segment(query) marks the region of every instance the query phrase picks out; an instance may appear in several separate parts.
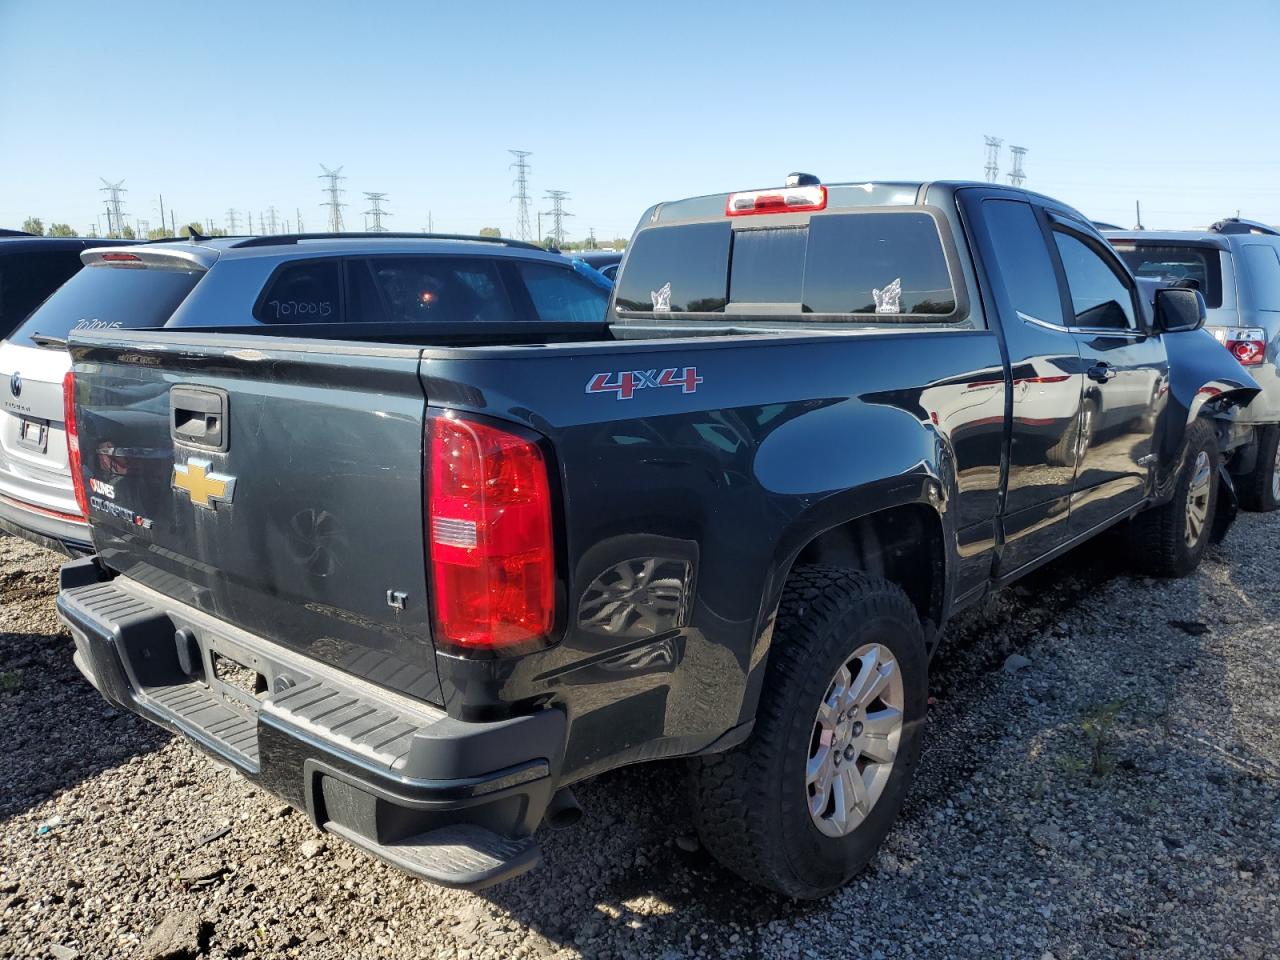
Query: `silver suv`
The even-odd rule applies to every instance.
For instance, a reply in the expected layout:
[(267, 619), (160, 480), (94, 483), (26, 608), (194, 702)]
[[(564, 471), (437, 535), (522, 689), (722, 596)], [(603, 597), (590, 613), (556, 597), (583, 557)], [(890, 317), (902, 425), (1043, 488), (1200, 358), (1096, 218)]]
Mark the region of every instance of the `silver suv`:
[[(414, 234), (310, 234), (165, 242), (89, 250), (82, 255), (85, 267), (46, 301), (0, 348), (0, 529), (73, 555), (91, 551), (85, 504), (77, 501), (70, 477), (62, 384), (71, 366), (64, 342), (71, 331), (96, 328), (165, 326), (269, 329), (287, 324), (291, 335), (324, 335), (327, 328), (352, 322), (381, 324), (421, 333), (421, 324), (519, 323), (533, 319), (570, 323), (603, 323), (611, 284), (593, 269), (531, 245), (503, 239)], [(118, 467), (127, 463), (129, 451), (79, 451), (83, 457), (115, 457)]]
[(1229, 462), (1243, 507), (1266, 512), (1280, 507), (1280, 351), (1280, 229), (1235, 217), (1217, 222), (1205, 231), (1107, 231), (1103, 233), (1136, 276), (1195, 286), (1203, 293), (1208, 309), (1206, 328), (1223, 344), (1262, 386), (1262, 392), (1238, 415), (1237, 422), (1253, 427), (1255, 441), (1239, 449)]

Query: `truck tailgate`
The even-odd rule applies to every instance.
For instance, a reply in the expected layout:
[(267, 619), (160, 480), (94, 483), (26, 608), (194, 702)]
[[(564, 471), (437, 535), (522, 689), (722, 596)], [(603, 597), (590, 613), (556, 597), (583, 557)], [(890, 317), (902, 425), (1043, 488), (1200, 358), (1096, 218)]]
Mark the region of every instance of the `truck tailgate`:
[(418, 374), (420, 349), (192, 335), (166, 336), (163, 346), (104, 335), (72, 340), (79, 440), (95, 546), (104, 565), (184, 604), (369, 681), (439, 704), (440, 695), (428, 615), (423, 547), (423, 425), (425, 397)]

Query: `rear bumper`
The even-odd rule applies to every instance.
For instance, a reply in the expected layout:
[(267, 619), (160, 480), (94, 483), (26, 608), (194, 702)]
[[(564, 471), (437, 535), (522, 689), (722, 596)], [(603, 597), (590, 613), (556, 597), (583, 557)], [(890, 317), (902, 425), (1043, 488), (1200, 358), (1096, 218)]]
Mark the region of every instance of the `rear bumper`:
[[(439, 710), (352, 678), (160, 596), (124, 578), (111, 579), (91, 558), (63, 566), (57, 612), (74, 636), (76, 665), (107, 700), (181, 735), (304, 812), (314, 824), (416, 876), (450, 886), (481, 888), (536, 866), (540, 856), (532, 837), (552, 798), (565, 744), (565, 714), (553, 709), (493, 723), (464, 723)], [(247, 681), (237, 686), (222, 680), (214, 658), (240, 665)]]
[(87, 555), (93, 552), (89, 527), (86, 522), (69, 519), (7, 496), (0, 495), (0, 531), (25, 539), (47, 549), (63, 553), (73, 558)]

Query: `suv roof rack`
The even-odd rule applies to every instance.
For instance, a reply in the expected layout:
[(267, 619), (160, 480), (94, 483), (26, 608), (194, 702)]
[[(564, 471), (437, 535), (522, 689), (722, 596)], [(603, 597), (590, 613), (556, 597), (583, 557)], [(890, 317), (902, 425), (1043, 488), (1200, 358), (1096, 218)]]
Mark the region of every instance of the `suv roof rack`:
[(294, 244), (306, 240), (345, 239), (406, 239), (467, 241), (493, 243), (513, 247), (548, 252), (546, 248), (530, 242), (500, 237), (489, 237), (460, 234), (395, 232), (322, 232), (314, 233), (279, 234), (253, 237), (231, 245), (236, 248), (244, 248)]
[(1215, 222), (1208, 228), (1212, 232), (1223, 234), (1259, 234), (1275, 236), (1280, 236), (1280, 229), (1260, 222), (1236, 217), (1230, 217)]

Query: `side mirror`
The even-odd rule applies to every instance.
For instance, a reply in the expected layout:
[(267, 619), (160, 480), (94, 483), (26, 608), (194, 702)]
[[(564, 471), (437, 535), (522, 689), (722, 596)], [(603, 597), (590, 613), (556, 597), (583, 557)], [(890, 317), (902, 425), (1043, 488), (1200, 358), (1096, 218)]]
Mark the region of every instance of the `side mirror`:
[(1154, 318), (1156, 331), (1163, 333), (1187, 332), (1200, 329), (1204, 325), (1206, 318), (1206, 306), (1203, 296), (1198, 289), (1176, 288), (1163, 288), (1156, 291), (1154, 302)]

